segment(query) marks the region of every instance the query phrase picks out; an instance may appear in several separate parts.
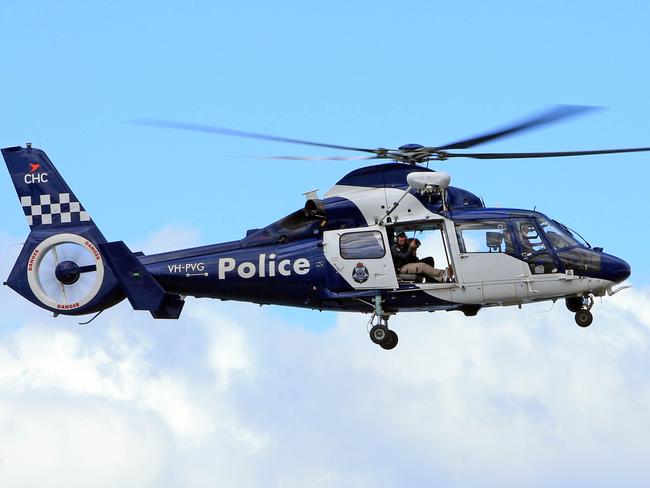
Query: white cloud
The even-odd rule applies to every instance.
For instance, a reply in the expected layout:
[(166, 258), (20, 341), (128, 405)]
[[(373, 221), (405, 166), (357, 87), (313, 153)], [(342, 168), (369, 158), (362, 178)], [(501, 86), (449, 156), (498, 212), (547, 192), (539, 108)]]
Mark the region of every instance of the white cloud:
[(216, 386), (221, 392), (229, 386), (232, 374), (239, 372), (253, 373), (254, 367), (252, 355), (247, 343), (246, 332), (246, 320), (235, 321), (227, 317), (213, 315), (214, 309), (205, 303), (195, 304), (188, 312), (189, 317), (195, 321), (202, 324), (208, 338), (207, 359), (215, 374)]
[(332, 327), (318, 333), (282, 321), (277, 309), (203, 300), (189, 300), (180, 321), (155, 321), (123, 303), (84, 328), (76, 326), (76, 319), (51, 319), (5, 289), (0, 291), (2, 309), (19, 308), (21, 317), (8, 313), (0, 322), (0, 486), (41, 486), (56, 483), (67, 486), (469, 486), (644, 486), (650, 474), (645, 452), (650, 422), (650, 289), (627, 290), (594, 306), (595, 324), (581, 330), (560, 302), (549, 312), (549, 304), (484, 310), (472, 319), (457, 313), (401, 314), (390, 321), (401, 337), (394, 351), (384, 351), (369, 342), (365, 327), (367, 316), (331, 313)]
[(0, 424), (2, 428), (2, 437), (0, 441), (0, 485), (5, 486), (35, 487), (48, 486), (85, 487), (90, 486), (110, 487), (117, 486), (153, 486), (160, 481), (161, 469), (170, 459), (170, 443), (160, 426), (149, 416), (133, 411), (126, 406), (107, 403), (97, 399), (70, 396), (65, 394), (45, 395), (38, 389), (27, 394), (19, 396), (2, 395), (0, 399)]

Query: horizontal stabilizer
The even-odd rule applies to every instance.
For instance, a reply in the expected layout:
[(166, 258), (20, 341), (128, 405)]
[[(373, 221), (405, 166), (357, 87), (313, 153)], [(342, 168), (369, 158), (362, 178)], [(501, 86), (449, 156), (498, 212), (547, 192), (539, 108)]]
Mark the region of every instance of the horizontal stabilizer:
[(104, 243), (99, 246), (104, 258), (109, 264), (134, 310), (145, 310), (150, 311), (154, 318), (166, 318), (177, 319), (180, 315), (184, 302), (178, 295), (168, 294), (151, 274), (146, 270), (145, 266), (141, 263), (136, 254), (132, 253), (123, 241)]
[(179, 295), (171, 294), (165, 294), (162, 304), (157, 310), (151, 312), (154, 319), (178, 319), (179, 317), (185, 302)]

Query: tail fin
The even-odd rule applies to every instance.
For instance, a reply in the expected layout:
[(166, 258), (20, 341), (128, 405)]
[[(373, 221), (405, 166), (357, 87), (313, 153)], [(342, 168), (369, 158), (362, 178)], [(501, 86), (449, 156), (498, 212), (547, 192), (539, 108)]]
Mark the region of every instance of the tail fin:
[(40, 307), (59, 313), (78, 315), (102, 310), (121, 300), (124, 296), (114, 275), (109, 266), (105, 266), (99, 247), (107, 241), (77, 198), (44, 152), (29, 145), (25, 148), (19, 146), (1, 149), (31, 231), (6, 283), (11, 288)]
[(29, 226), (32, 230), (70, 227), (82, 225), (95, 226), (89, 215), (44, 152), (28, 145), (25, 149), (19, 146), (1, 149)]

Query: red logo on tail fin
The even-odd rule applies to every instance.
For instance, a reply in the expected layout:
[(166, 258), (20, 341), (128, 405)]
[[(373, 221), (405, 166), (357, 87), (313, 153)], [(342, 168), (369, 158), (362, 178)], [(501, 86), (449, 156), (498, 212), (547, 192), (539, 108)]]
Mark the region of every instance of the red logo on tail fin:
[(34, 173), (40, 168), (40, 164), (38, 163), (29, 163), (30, 165), (30, 173)]

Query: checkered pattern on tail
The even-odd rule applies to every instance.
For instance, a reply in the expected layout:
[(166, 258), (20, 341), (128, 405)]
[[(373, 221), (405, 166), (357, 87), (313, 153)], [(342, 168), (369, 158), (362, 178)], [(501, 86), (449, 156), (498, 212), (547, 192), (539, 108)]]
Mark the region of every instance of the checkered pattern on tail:
[(24, 196), (20, 197), (21, 204), (25, 213), (27, 220), (29, 226), (40, 225), (77, 223), (91, 221), (90, 217), (78, 201), (71, 200), (70, 193), (60, 193), (57, 195), (41, 195), (38, 197)]

